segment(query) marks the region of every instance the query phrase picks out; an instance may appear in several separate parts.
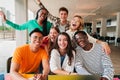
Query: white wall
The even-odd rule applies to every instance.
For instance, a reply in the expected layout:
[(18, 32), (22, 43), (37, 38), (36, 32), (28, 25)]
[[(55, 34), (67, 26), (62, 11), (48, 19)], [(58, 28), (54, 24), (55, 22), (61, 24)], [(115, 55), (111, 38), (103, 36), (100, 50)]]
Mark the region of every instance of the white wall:
[(7, 59), (11, 56), (12, 56), (14, 51), (16, 47), (16, 41), (10, 40), (12, 41), (6, 41), (8, 40), (4, 41), (6, 40), (2, 41), (4, 40), (0, 40), (0, 72), (5, 73), (6, 71), (7, 66), (6, 68), (7, 64)]
[[(107, 25), (107, 26), (106, 30), (107, 34), (106, 36), (110, 36), (111, 37), (115, 36), (116, 32), (116, 28), (117, 22), (114, 18), (114, 20), (111, 20), (111, 25)], [(101, 28), (101, 24), (97, 24), (96, 26), (97, 28)]]
[[(10, 40), (11, 41), (5, 40), (0, 39), (0, 73), (3, 72), (1, 73), (6, 72), (6, 68), (7, 60), (10, 56), (12, 56), (14, 50), (16, 46), (16, 41)], [(16, 0), (8, 0), (10, 1), (6, 0), (0, 0), (0, 7), (4, 7), (7, 11), (8, 9), (12, 15), (15, 15), (15, 10), (14, 3), (15, 5), (14, 1)], [(3, 9), (3, 11), (4, 11), (4, 10)], [(13, 20), (13, 17), (12, 18)], [(12, 20), (11, 19), (11, 21), (12, 21)]]

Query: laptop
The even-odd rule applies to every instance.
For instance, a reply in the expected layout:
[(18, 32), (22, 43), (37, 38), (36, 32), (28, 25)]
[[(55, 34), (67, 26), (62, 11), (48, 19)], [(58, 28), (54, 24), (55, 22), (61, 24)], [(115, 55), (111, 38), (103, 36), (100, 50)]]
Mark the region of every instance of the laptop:
[(48, 80), (100, 80), (100, 77), (95, 75), (48, 75)]

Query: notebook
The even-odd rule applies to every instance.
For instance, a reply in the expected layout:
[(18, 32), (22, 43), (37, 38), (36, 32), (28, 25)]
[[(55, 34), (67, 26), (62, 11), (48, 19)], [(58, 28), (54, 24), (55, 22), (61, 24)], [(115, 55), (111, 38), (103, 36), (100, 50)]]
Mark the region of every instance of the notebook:
[(100, 77), (95, 75), (48, 75), (48, 80), (100, 80)]

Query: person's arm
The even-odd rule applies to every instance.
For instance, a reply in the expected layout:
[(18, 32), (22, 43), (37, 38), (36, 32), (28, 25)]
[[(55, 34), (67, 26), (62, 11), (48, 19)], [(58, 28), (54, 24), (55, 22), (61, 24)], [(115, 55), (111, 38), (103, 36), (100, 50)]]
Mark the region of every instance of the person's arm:
[(57, 69), (53, 71), (52, 72), (58, 75), (77, 75), (77, 73), (73, 73), (59, 69)]
[[(40, 0), (36, 0), (37, 5), (39, 5), (40, 9), (43, 8), (47, 9), (45, 8), (45, 7)], [(49, 10), (47, 10), (47, 11), (48, 11)]]
[(97, 43), (101, 44), (105, 53), (108, 54), (112, 53), (111, 52), (110, 45), (109, 47), (108, 43), (102, 41), (97, 39), (96, 42)]
[(19, 30), (24, 30), (28, 28), (28, 27), (27, 23), (25, 23), (21, 25), (16, 24), (6, 19), (6, 17), (4, 13), (5, 12), (0, 11), (0, 16), (2, 16), (2, 21), (9, 25), (13, 28)]
[(106, 78), (108, 79), (100, 79), (102, 80), (106, 80), (109, 79), (107, 80), (112, 80), (114, 75), (114, 70), (111, 59), (110, 60), (110, 56), (105, 53), (103, 53), (102, 56), (102, 62), (104, 71), (102, 75), (102, 78)]
[(60, 57), (59, 52), (57, 50), (53, 49), (51, 52), (50, 65), (51, 72), (55, 74), (64, 75), (77, 75), (77, 73), (75, 73), (63, 70), (62, 68), (61, 70)]
[(89, 41), (93, 43), (97, 43), (102, 45), (103, 49), (104, 50), (106, 54), (110, 54), (111, 52), (111, 50), (108, 44), (108, 43), (102, 41), (94, 38), (87, 33), (88, 39)]
[(28, 27), (27, 23), (25, 23), (21, 25), (19, 25), (8, 20), (6, 20), (6, 24), (10, 25), (11, 27), (17, 30), (24, 30), (28, 28)]
[(19, 73), (20, 68), (20, 64), (22, 60), (22, 56), (24, 56), (23, 53), (24, 52), (23, 49), (22, 49), (19, 47), (18, 46), (15, 50), (11, 61), (10, 74), (12, 78), (12, 80), (27, 80), (27, 79), (23, 77), (21, 73)]
[(3, 22), (6, 22), (6, 17), (3, 11), (0, 11), (0, 15), (2, 19)]
[(45, 80), (46, 79), (48, 74), (49, 74), (50, 69), (49, 64), (49, 60), (43, 60), (42, 62), (43, 68), (43, 72), (42, 76)]
[(44, 48), (48, 54), (49, 56), (49, 51), (50, 43), (50, 39), (49, 35), (44, 37), (43, 38), (42, 43), (40, 47)]
[(107, 78), (103, 77), (101, 77), (100, 80), (109, 80)]
[(61, 69), (60, 58), (59, 52), (55, 49), (54, 48), (51, 52), (50, 63), (50, 69), (52, 73), (57, 74), (68, 75), (70, 73)]
[(41, 64), (43, 68), (42, 70), (42, 74), (38, 74), (38, 76), (37, 77), (41, 80), (46, 80), (47, 77), (50, 71), (49, 62), (49, 56), (45, 50), (45, 48), (43, 53), (42, 54), (44, 55), (41, 56), (42, 60), (42, 64)]
[(13, 63), (12, 61), (11, 65), (10, 74), (12, 78), (12, 80), (29, 80), (25, 78), (20, 74), (18, 72), (20, 65), (16, 63)]

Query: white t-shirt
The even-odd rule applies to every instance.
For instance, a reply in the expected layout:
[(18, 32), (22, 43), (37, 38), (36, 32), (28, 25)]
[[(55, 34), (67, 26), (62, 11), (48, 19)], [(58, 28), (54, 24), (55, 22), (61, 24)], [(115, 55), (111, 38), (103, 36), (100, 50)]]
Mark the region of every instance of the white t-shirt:
[[(88, 37), (88, 40), (92, 43), (96, 43), (96, 40), (98, 39), (96, 39), (91, 36), (86, 32)], [(71, 31), (70, 29), (66, 31), (66, 34), (67, 32), (70, 37), (72, 40), (72, 38), (74, 35), (76, 31)]]

